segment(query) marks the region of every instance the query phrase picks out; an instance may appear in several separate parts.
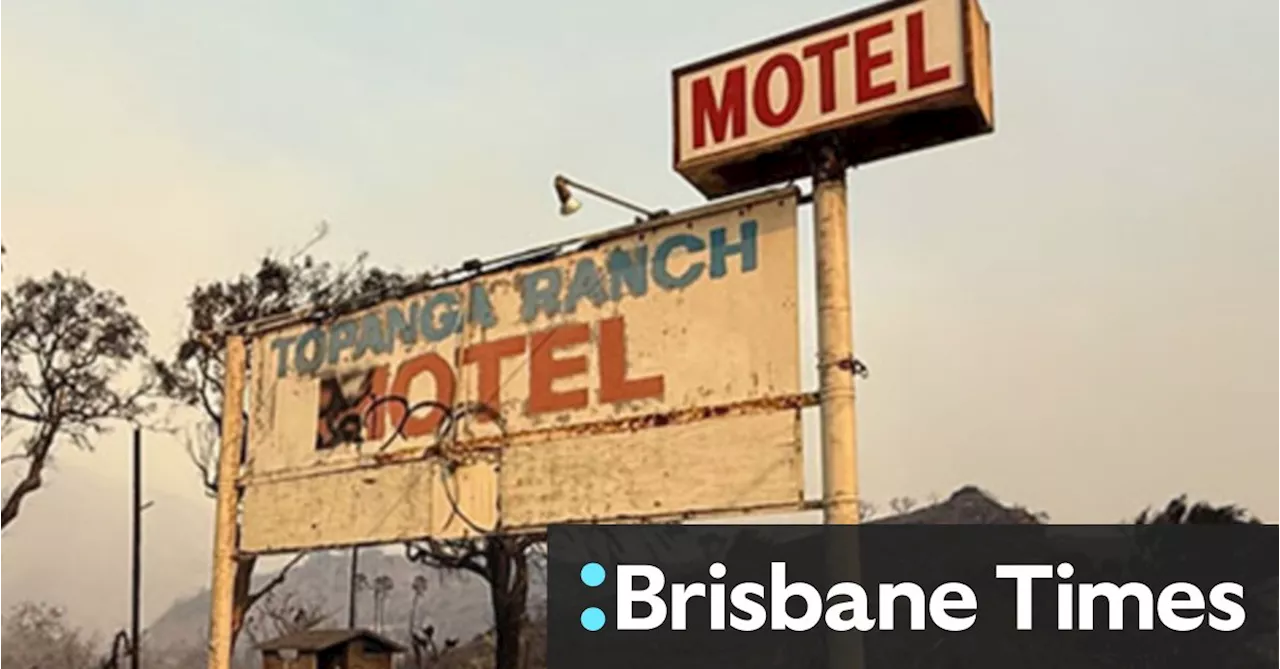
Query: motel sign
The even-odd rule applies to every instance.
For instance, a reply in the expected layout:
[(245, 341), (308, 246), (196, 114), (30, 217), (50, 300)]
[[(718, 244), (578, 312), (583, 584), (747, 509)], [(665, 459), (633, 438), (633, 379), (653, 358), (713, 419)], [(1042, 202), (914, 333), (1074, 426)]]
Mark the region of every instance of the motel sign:
[[(759, 508), (793, 510), (802, 504), (803, 480), (797, 401), (799, 392), (795, 190), (782, 188), (599, 234), (550, 259), (485, 273), (322, 322), (294, 321), (254, 335), (241, 549), (255, 553), (414, 539), (476, 536), (485, 531), (537, 531), (552, 522), (611, 521), (740, 513)], [(449, 408), (483, 406), (451, 440), (460, 461), (446, 463), (435, 456)]]
[(918, 0), (883, 4), (677, 69), (673, 75), (674, 99), (675, 169), (709, 198), (812, 175), (802, 148), (835, 141), (841, 144), (850, 163), (860, 164), (991, 131), (993, 118), (986, 22), (974, 0)]

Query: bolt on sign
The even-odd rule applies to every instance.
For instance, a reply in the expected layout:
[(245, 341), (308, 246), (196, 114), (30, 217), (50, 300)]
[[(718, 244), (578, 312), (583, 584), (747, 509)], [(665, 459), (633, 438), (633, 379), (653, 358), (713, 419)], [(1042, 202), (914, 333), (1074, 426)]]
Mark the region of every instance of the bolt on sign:
[(989, 29), (976, 0), (893, 0), (680, 68), (673, 72), (674, 168), (709, 199), (813, 174), (805, 152), (806, 144), (837, 142), (850, 163), (859, 164), (991, 132), (994, 120), (989, 57)]
[[(418, 538), (461, 538), (491, 531), (536, 530), (558, 522), (632, 522), (799, 508), (803, 496), (797, 299), (796, 212), (798, 191), (789, 187), (716, 204), (587, 238), (577, 250), (398, 298), (323, 323), (295, 322), (252, 335), (248, 451), (240, 483), (244, 487), (240, 550), (255, 553), (400, 541)], [(457, 407), (485, 407), (460, 416)]]

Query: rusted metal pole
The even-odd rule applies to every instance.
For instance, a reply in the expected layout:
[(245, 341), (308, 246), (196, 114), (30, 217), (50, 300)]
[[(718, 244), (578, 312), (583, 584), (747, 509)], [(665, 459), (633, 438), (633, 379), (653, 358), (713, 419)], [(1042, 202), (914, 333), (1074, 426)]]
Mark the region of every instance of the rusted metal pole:
[(853, 342), (847, 210), (846, 164), (834, 147), (824, 147), (818, 154), (814, 170), (814, 216), (817, 288), (821, 423), (823, 464), (825, 524), (851, 525), (858, 523), (855, 396), (853, 366)]
[(217, 505), (213, 556), (208, 669), (230, 669), (232, 656), (232, 623), (234, 600), (238, 494), (236, 484), (240, 466), (241, 448), (244, 431), (243, 408), (246, 351), (244, 338), (237, 334), (226, 338), (224, 393), (217, 487)]

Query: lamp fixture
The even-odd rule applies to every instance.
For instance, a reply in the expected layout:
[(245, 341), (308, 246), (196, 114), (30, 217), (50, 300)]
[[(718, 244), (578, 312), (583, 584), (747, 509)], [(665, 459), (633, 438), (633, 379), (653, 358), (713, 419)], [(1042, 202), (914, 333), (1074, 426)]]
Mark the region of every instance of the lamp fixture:
[(581, 209), (581, 202), (573, 196), (573, 188), (586, 192), (611, 203), (639, 214), (637, 218), (637, 223), (653, 220), (669, 214), (668, 210), (649, 210), (599, 190), (574, 181), (562, 175), (556, 175), (553, 183), (557, 198), (560, 204), (560, 215), (569, 216)]

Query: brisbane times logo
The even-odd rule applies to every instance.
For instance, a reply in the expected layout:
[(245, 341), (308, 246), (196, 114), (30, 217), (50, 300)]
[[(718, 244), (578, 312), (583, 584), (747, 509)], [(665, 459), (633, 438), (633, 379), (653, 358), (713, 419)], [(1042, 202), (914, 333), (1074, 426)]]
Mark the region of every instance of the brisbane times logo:
[[(786, 562), (770, 562), (768, 585), (750, 581), (726, 583), (727, 567), (718, 561), (709, 565), (707, 582), (669, 583), (661, 567), (643, 564), (618, 564), (611, 575), (599, 562), (586, 562), (579, 571), (580, 582), (601, 597), (586, 597), (587, 603), (603, 603), (611, 590), (616, 593), (612, 614), (597, 605), (583, 607), (579, 619), (581, 627), (591, 633), (607, 628), (620, 631), (674, 630), (733, 630), (745, 632), (764, 630), (802, 632), (821, 627), (837, 632), (941, 629), (948, 632), (963, 632), (976, 624), (979, 598), (971, 586), (953, 580), (927, 590), (914, 582), (863, 584), (848, 581), (836, 583), (823, 591), (811, 584), (788, 578)], [(1244, 588), (1239, 582), (1221, 582), (1206, 590), (1182, 581), (1155, 588), (1140, 582), (1112, 583), (1073, 582), (1074, 566), (1065, 562), (1054, 565), (1042, 564), (993, 565), (995, 579), (1008, 585), (1007, 594), (1016, 599), (1016, 612), (1007, 627), (1024, 631), (1032, 628), (1032, 601), (1043, 595), (1047, 586), (1057, 612), (1057, 630), (1149, 630), (1161, 628), (1184, 633), (1204, 627), (1220, 632), (1238, 631), (1245, 621)]]

